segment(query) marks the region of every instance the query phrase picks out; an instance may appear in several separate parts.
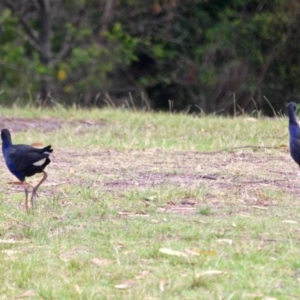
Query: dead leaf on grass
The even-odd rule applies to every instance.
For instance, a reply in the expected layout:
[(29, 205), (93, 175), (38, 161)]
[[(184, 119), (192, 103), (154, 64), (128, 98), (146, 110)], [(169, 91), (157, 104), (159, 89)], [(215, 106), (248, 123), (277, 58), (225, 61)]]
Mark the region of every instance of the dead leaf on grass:
[(298, 224), (298, 222), (294, 220), (282, 220), (282, 223), (293, 224)]
[(228, 243), (226, 244), (232, 245), (233, 241), (230, 239), (218, 239), (217, 242), (220, 243)]
[(212, 256), (218, 255), (217, 254), (217, 252), (215, 251), (209, 251), (211, 250), (205, 251), (203, 250), (199, 252), (201, 255)]
[(132, 287), (134, 284), (135, 286), (135, 281), (129, 280), (127, 281), (126, 281), (120, 284), (115, 285), (115, 288), (120, 289), (126, 289)]
[(206, 250), (190, 250), (192, 249), (185, 248), (185, 252), (190, 255), (195, 256), (205, 255), (208, 256), (213, 256), (217, 255), (217, 252), (216, 251)]
[(258, 292), (259, 293), (248, 293), (244, 294), (245, 297), (252, 298), (262, 298), (264, 295), (262, 293)]
[(260, 206), (254, 205), (253, 205), (252, 208), (263, 210), (269, 210), (267, 209), (269, 208)]
[(91, 258), (91, 263), (95, 264), (95, 265), (103, 267), (103, 266), (107, 266), (113, 263), (114, 262), (113, 260), (105, 259), (93, 258), (92, 260)]
[(5, 239), (7, 240), (1, 239), (0, 240), (0, 244), (10, 244), (25, 243), (29, 243), (29, 241), (23, 241), (25, 240), (20, 241), (11, 239)]
[(80, 286), (76, 284), (75, 287), (76, 292), (80, 295), (82, 294), (82, 291), (80, 287), (78, 287)]
[(19, 298), (33, 297), (37, 295), (35, 291), (33, 290), (29, 290), (25, 291), (22, 295), (16, 297)]
[(155, 219), (151, 219), (151, 221), (150, 222), (155, 224), (159, 223), (159, 220)]
[(126, 284), (119, 284), (114, 286), (116, 287), (114, 288), (121, 289), (127, 289), (129, 286)]
[(155, 196), (149, 196), (147, 197), (143, 200), (148, 201), (150, 201), (148, 202), (156, 200), (158, 198)]
[(207, 270), (209, 271), (205, 271), (197, 275), (197, 277), (208, 276), (213, 276), (222, 275), (226, 273), (225, 271), (221, 270)]
[(188, 252), (186, 253), (194, 256), (198, 256), (201, 254), (199, 252), (192, 250), (191, 250), (187, 248), (185, 248), (185, 251)]
[(72, 174), (76, 173), (74, 168), (70, 168), (69, 171), (70, 174)]
[(161, 280), (159, 284), (159, 288), (161, 292), (164, 292), (165, 290), (166, 281), (165, 280)]
[(171, 256), (184, 257), (188, 257), (188, 254), (183, 252), (178, 251), (167, 248), (160, 248), (159, 251), (160, 252), (164, 254), (171, 255)]
[(149, 217), (149, 214), (142, 214), (127, 212), (120, 211), (119, 210), (118, 215), (124, 216), (135, 217)]
[(16, 253), (17, 254), (21, 253), (20, 252), (19, 250), (5, 249), (3, 250), (0, 251), (0, 252), (7, 255), (6, 259), (11, 259), (9, 260), (17, 259)]

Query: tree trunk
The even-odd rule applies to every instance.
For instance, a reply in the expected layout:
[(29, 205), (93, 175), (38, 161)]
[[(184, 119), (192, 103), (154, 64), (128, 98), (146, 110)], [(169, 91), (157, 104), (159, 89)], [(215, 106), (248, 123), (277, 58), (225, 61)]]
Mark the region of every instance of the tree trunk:
[[(113, 18), (115, 2), (115, 0), (106, 0), (106, 2), (104, 10), (102, 17), (101, 26), (98, 35), (98, 41), (101, 45), (102, 44), (105, 42), (105, 33), (107, 30), (109, 25)], [(101, 4), (99, 3), (100, 5), (98, 6), (101, 6)]]
[[(50, 20), (50, 0), (38, 0), (40, 8), (40, 23), (41, 29), (39, 34), (40, 54), (40, 61), (46, 68), (49, 64), (51, 59), (51, 43)], [(40, 88), (40, 100), (42, 105), (49, 105), (50, 96), (49, 83), (49, 76), (45, 74), (42, 77), (40, 83), (41, 87)]]

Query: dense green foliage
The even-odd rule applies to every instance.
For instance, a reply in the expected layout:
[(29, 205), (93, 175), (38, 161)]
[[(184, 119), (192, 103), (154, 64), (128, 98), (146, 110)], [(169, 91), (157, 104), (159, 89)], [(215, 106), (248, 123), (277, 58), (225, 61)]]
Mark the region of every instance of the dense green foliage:
[[(283, 109), (286, 99), (300, 97), (300, 62), (298, 37), (300, 33), (299, 19), (300, 5), (298, 0), (279, 0), (269, 1), (247, 0), (212, 1), (192, 0), (155, 0), (151, 1), (113, 0), (88, 1), (84, 0), (70, 1), (24, 1), (14, 5), (11, 0), (5, 0), (0, 6), (0, 75), (1, 103), (10, 104), (31, 101), (47, 105), (56, 102), (88, 106), (108, 104), (145, 106), (150, 103), (153, 108), (168, 108), (169, 100), (173, 100), (175, 109), (183, 109), (199, 107), (206, 112), (222, 112), (229, 113), (258, 110), (268, 112)], [(46, 7), (49, 2), (50, 22), (46, 22), (41, 8)], [(47, 43), (47, 26), (49, 26), (49, 40)]]

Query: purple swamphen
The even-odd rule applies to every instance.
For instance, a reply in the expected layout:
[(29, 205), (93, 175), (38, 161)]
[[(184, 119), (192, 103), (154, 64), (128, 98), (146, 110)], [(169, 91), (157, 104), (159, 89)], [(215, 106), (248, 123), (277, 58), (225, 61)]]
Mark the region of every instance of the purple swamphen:
[(43, 173), (43, 177), (37, 185), (33, 187), (31, 199), (31, 205), (34, 209), (34, 203), (37, 196), (37, 191), (40, 186), (47, 178), (47, 173), (43, 170), (50, 162), (49, 155), (53, 150), (50, 145), (41, 149), (35, 148), (29, 145), (21, 144), (12, 144), (11, 134), (8, 129), (2, 129), (1, 133), (2, 145), (2, 150), (5, 162), (10, 172), (18, 178), (21, 182), (25, 189), (25, 210), (28, 211), (28, 189), (29, 185), (25, 181), (25, 177), (29, 177), (34, 175), (37, 173)]
[(296, 110), (297, 108), (295, 103), (294, 102), (290, 102), (287, 107), (287, 109), (289, 120), (289, 125), (290, 145), (290, 153), (295, 162), (300, 166), (300, 130), (296, 117)]

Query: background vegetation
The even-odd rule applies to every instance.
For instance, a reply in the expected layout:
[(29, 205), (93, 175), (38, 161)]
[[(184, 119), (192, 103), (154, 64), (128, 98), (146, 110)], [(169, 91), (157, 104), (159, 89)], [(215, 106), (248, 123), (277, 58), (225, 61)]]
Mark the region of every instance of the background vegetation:
[(300, 3), (296, 0), (276, 0), (272, 1), (250, 0), (152, 0), (146, 1), (120, 0), (25, 0), (19, 1), (5, 0), (0, 2), (0, 100), (2, 104), (25, 103), (30, 102), (40, 105), (49, 105), (56, 103), (85, 106), (100, 106), (106, 103), (118, 106), (139, 106), (143, 108), (166, 109), (173, 103), (174, 109), (192, 111), (200, 108), (206, 112), (231, 113), (258, 110), (271, 114), (284, 108), (284, 104), (287, 99), (299, 97), (300, 89), (299, 24)]

